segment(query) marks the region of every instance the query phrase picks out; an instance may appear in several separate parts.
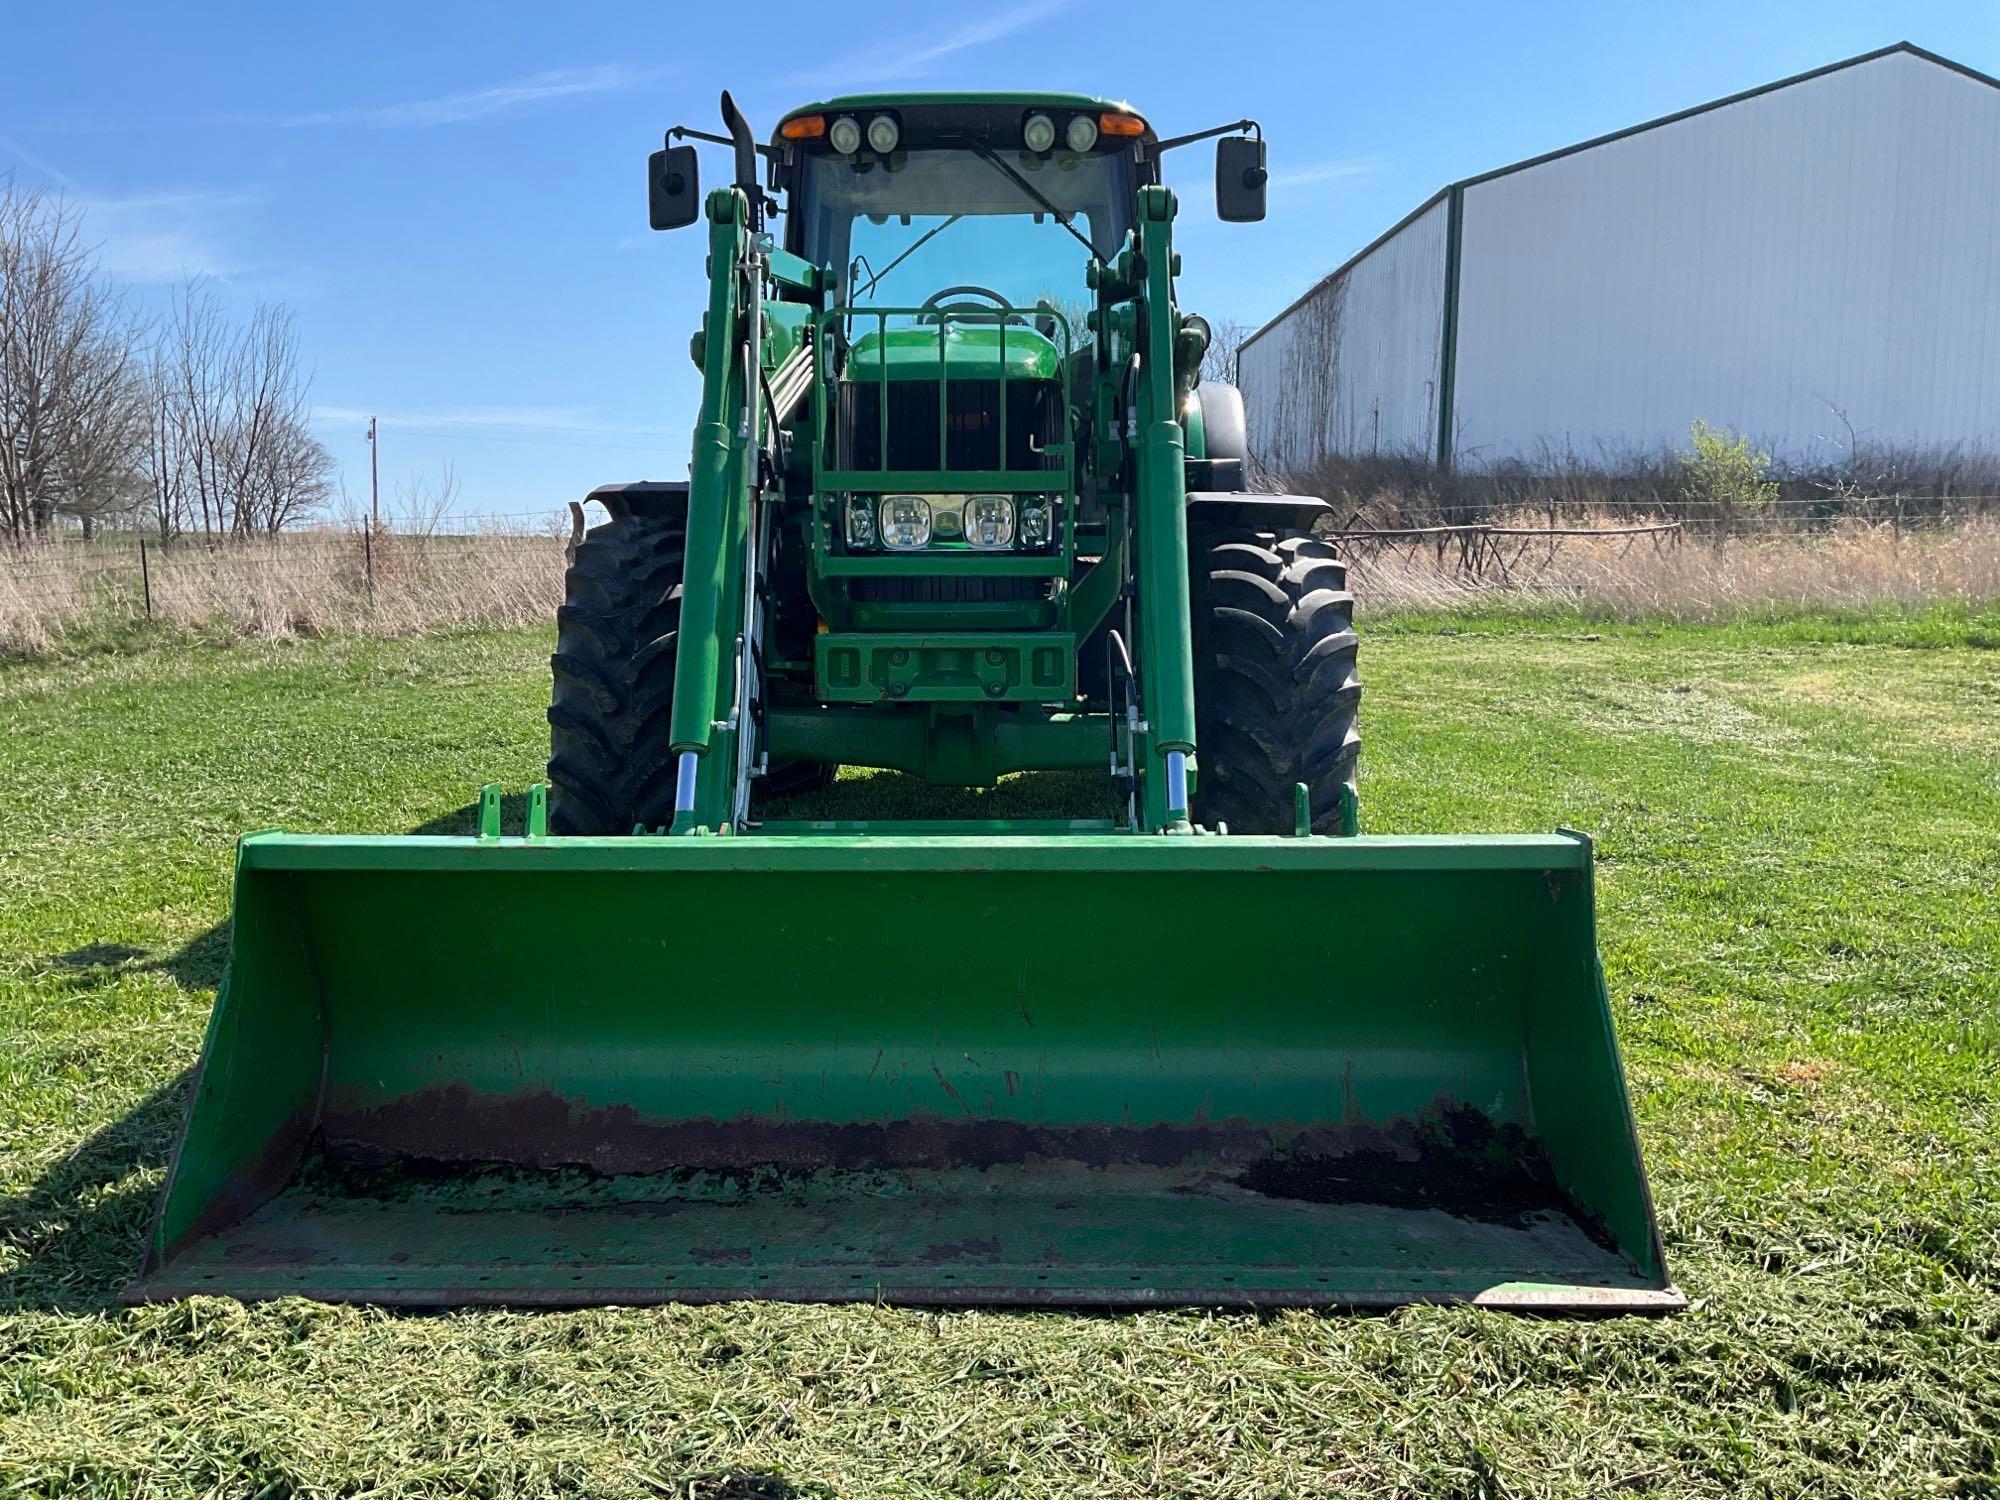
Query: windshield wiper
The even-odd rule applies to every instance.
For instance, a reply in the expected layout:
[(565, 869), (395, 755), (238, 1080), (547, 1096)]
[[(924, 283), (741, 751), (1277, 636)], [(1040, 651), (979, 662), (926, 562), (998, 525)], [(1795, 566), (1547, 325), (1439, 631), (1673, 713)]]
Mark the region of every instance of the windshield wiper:
[(961, 137), (957, 141), (988, 162), (1008, 178), (1076, 239), (1094, 257), (1096, 253), (1095, 248), (1087, 237), (1075, 229), (1071, 221), (1074, 215), (1059, 209), (1042, 193), (983, 142), (971, 137)]
[(954, 214), (919, 237), (878, 273), (874, 273), (865, 287), (853, 293), (855, 301), (871, 294), (875, 286), (925, 244), (963, 218), (963, 214)]

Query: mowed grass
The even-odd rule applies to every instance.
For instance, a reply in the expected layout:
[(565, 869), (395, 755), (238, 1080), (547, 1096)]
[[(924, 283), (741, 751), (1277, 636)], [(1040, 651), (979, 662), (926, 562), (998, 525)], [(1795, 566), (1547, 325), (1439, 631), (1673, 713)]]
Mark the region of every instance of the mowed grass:
[[(1669, 1320), (1569, 1321), (1418, 1307), (1388, 1315), (968, 1312), (775, 1306), (424, 1315), (209, 1299), (127, 1312), (111, 1300), (135, 1265), (223, 957), (231, 840), (245, 828), (387, 831), (458, 825), (480, 779), (525, 787), (543, 757), (546, 633), (175, 648), (0, 669), (0, 1220), (0, 1493), (759, 1496), (2000, 1495), (2000, 659), (1964, 619), (1935, 616), (1661, 631), (1498, 619), (1407, 623), (1373, 632), (1366, 649), (1364, 822), (1374, 832), (1587, 828), (1599, 836), (1601, 941), (1669, 1256), (1692, 1307)], [(842, 784), (840, 802), (957, 812), (962, 799)], [(1300, 982), (1275, 932), (1265, 946), (1275, 982)], [(1023, 812), (1036, 794), (1016, 783), (991, 805)], [(1070, 784), (1051, 798), (1064, 811), (1095, 794)]]

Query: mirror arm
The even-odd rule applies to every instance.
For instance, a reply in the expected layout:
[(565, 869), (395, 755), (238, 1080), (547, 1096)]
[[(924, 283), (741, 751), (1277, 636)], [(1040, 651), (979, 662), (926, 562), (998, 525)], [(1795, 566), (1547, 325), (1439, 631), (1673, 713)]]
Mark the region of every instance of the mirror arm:
[[(681, 139), (693, 139), (714, 144), (733, 147), (735, 143), (733, 138), (701, 131), (688, 127), (676, 125), (665, 132), (668, 144)], [(775, 159), (778, 153), (775, 148), (759, 143), (754, 149), (761, 155)]]
[(1253, 119), (1244, 119), (1232, 123), (1156, 142), (1151, 149), (1156, 156), (1169, 150), (1234, 132), (1248, 130), (1261, 139), (1261, 125)]

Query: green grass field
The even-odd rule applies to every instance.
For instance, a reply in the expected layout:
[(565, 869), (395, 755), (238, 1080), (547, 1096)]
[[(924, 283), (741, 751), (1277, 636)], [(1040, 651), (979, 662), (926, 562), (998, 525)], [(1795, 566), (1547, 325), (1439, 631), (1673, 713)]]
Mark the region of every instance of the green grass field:
[[(151, 649), (0, 668), (0, 1384), (0, 1493), (775, 1496), (2000, 1495), (2000, 665), (1990, 613), (1660, 630), (1490, 619), (1405, 623), (1373, 633), (1364, 652), (1364, 823), (1380, 832), (1587, 828), (1599, 836), (1603, 950), (1670, 1260), (1693, 1305), (1669, 1320), (1564, 1321), (1421, 1307), (1383, 1316), (951, 1312), (773, 1305), (413, 1316), (291, 1302), (248, 1307), (216, 1298), (126, 1312), (112, 1298), (133, 1269), (223, 956), (231, 839), (250, 827), (389, 832), (459, 820), (479, 780), (536, 780), (544, 748), (546, 633)], [(842, 783), (838, 797), (906, 810), (923, 795)], [(1010, 812), (1035, 795), (1018, 783), (992, 794)]]

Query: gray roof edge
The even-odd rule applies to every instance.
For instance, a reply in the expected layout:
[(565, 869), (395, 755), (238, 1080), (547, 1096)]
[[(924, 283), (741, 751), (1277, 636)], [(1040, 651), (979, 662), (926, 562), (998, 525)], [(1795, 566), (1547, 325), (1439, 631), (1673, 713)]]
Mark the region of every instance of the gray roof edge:
[(1902, 41), (1809, 70), (1505, 165), (1458, 181), (1453, 186), (1467, 188), (1640, 134), (1898, 54), (1913, 56), (1999, 90), (2000, 80), (1906, 41)]
[(1279, 313), (1269, 319), (1239, 345), (1239, 353), (1292, 314), (1305, 303), (1343, 276), (1365, 258), (1445, 200), (1455, 185), (1448, 185), (1437, 192), (1317, 281)]
[(1257, 340), (1452, 193), (1630, 137), (1896, 54), (1913, 56), (1999, 90), (2000, 79), (1904, 40), (1841, 60), (1496, 168), (1448, 184), (1349, 258), (1243, 340), (1239, 351)]

